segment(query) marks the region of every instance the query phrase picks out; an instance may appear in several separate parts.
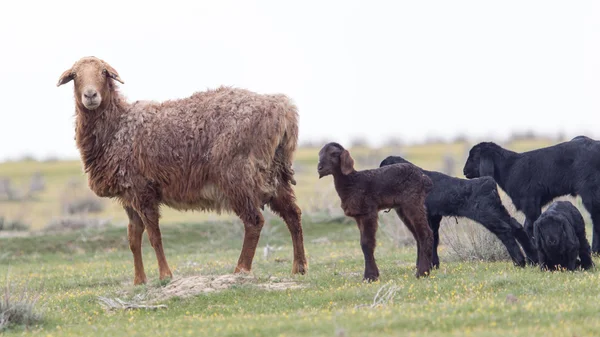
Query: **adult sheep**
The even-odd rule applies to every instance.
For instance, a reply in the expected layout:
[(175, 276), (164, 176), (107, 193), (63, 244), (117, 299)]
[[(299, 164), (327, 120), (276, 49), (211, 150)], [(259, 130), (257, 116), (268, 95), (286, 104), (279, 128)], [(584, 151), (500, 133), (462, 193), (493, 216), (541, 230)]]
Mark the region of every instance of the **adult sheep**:
[(197, 210), (235, 213), (244, 223), (245, 231), (242, 250), (234, 273), (249, 272), (264, 221), (260, 209), (267, 205), (286, 222), (292, 236), (294, 255), (292, 273), (306, 274), (308, 266), (304, 251), (300, 209), (294, 201), (292, 159), (297, 146), (298, 128), (298, 116), (296, 106), (284, 95), (261, 95), (247, 90), (222, 87), (204, 92), (198, 92), (186, 98), (157, 102), (128, 102), (119, 92), (116, 82), (123, 83), (117, 71), (107, 63), (95, 57), (83, 57), (60, 76), (57, 87), (74, 80), (76, 116), (76, 141), (91, 190), (100, 197), (116, 198), (122, 204), (129, 218), (128, 233), (129, 245), (133, 254), (135, 274), (134, 284), (147, 283), (141, 252), (142, 235), (145, 229), (157, 256), (160, 280), (171, 278), (172, 274), (165, 257), (159, 225), (159, 205), (165, 205), (180, 210)]
[(485, 176), (493, 177), (500, 187), (509, 195), (517, 210), (522, 211), (526, 217), (524, 225), (526, 231), (533, 241), (533, 224), (540, 215), (542, 207), (546, 205), (556, 197), (567, 195), (580, 196), (593, 221), (593, 231), (592, 252), (600, 254), (600, 142), (584, 136), (578, 136), (569, 141), (547, 147), (521, 153), (510, 151), (492, 142), (482, 142), (472, 147), (463, 170), (464, 175), (470, 179)]

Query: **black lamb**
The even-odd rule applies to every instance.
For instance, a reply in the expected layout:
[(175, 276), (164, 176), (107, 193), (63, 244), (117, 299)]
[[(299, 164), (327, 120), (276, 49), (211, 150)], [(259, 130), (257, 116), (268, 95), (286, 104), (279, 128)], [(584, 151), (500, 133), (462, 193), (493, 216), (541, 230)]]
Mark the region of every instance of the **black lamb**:
[(593, 221), (592, 253), (600, 253), (600, 142), (584, 136), (578, 136), (569, 141), (543, 148), (521, 153), (510, 151), (492, 142), (483, 142), (476, 145), (471, 149), (463, 170), (465, 176), (469, 179), (486, 176), (493, 177), (498, 184), (510, 197), (517, 210), (522, 211), (526, 217), (524, 225), (527, 234), (533, 239), (533, 224), (540, 215), (542, 207), (551, 202), (554, 198), (565, 195), (580, 196), (586, 209), (590, 214)]
[(556, 201), (551, 204), (534, 223), (534, 235), (535, 235), (539, 261), (541, 270), (556, 270), (562, 268), (572, 271), (579, 265), (584, 269), (591, 269), (594, 265), (591, 255), (591, 249), (585, 233), (585, 224), (582, 215), (574, 205), (566, 201)]
[[(532, 264), (536, 262), (537, 258), (531, 242), (520, 223), (512, 217), (502, 204), (496, 184), (492, 178), (488, 177), (470, 180), (453, 177), (439, 172), (419, 169), (433, 181), (433, 189), (428, 195), (425, 201), (427, 212), (428, 221), (434, 235), (433, 248), (433, 265), (439, 269), (439, 260), (437, 249), (439, 242), (439, 230), (442, 217), (447, 216), (463, 217), (468, 218), (481, 224), (501, 240), (515, 264), (521, 267), (525, 266), (525, 259), (515, 239), (521, 244), (528, 258), (528, 262)], [(380, 163), (380, 167), (397, 163), (411, 163), (400, 156), (389, 156)]]

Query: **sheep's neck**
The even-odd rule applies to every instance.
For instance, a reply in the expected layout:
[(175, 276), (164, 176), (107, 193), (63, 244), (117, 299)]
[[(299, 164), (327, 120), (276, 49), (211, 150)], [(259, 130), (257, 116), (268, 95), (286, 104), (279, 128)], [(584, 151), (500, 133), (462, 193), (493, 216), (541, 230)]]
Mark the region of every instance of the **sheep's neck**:
[(354, 178), (356, 171), (355, 171), (347, 175), (345, 175), (340, 172), (335, 172), (333, 175), (334, 181), (334, 185), (337, 192), (341, 199), (344, 200), (347, 195), (349, 194), (353, 187), (354, 183)]
[(507, 180), (510, 170), (519, 154), (502, 148), (500, 148), (498, 152), (494, 154), (493, 160), (494, 164), (494, 179), (500, 187), (504, 190), (506, 185)]
[[(76, 143), (79, 150), (84, 167), (85, 172), (89, 174), (90, 178), (90, 187), (94, 187), (98, 182), (109, 180), (114, 172), (115, 168), (105, 167), (110, 163), (105, 157), (105, 152), (109, 146), (119, 128), (121, 116), (126, 112), (126, 104), (117, 93), (113, 91), (109, 97), (107, 97), (106, 104), (93, 111), (88, 110), (77, 101), (76, 106)], [(96, 193), (104, 194), (104, 192), (97, 191), (92, 188)]]

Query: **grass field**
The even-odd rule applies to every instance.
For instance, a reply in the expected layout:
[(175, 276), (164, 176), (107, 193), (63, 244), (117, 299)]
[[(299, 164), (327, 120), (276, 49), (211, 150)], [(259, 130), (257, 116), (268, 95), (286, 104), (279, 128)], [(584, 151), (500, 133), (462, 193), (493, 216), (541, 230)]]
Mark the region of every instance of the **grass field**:
[[(3, 335), (79, 336), (450, 336), (595, 336), (600, 330), (600, 274), (597, 270), (586, 272), (542, 273), (535, 267), (515, 268), (509, 261), (489, 262), (462, 262), (455, 259), (444, 245), (440, 246), (441, 267), (424, 280), (414, 278), (416, 249), (410, 242), (400, 246), (383, 230), (379, 231), (376, 255), (382, 280), (369, 284), (362, 282), (363, 260), (356, 225), (339, 218), (339, 201), (333, 193), (331, 177), (318, 180), (316, 176), (317, 149), (300, 149), (296, 159), (298, 199), (304, 214), (305, 245), (310, 269), (306, 276), (291, 276), (291, 241), (286, 226), (277, 218), (268, 217), (254, 261), (252, 276), (227, 279), (227, 285), (216, 282), (233, 271), (241, 248), (243, 229), (239, 223), (226, 216), (163, 210), (162, 229), (166, 254), (175, 276), (171, 283), (158, 282), (156, 257), (144, 236), (144, 259), (149, 285), (132, 287), (133, 271), (132, 257), (127, 244), (124, 214), (118, 205), (111, 203), (101, 212), (90, 216), (111, 219), (112, 226), (46, 234), (41, 231), (50, 219), (61, 216), (60, 198), (68, 181), (74, 178), (86, 183), (79, 162), (16, 162), (0, 164), (0, 176), (9, 177), (15, 186), (25, 186), (34, 172), (42, 172), (47, 188), (30, 200), (18, 202), (0, 202), (0, 216), (19, 219), (32, 226), (29, 235), (0, 237), (0, 285), (5, 288), (9, 280), (16, 293), (25, 287), (41, 296), (36, 307), (43, 312), (43, 321), (28, 327), (14, 326), (5, 331)], [(450, 154), (456, 158), (456, 175), (460, 176), (467, 144), (456, 143), (407, 147), (401, 149), (406, 158), (427, 169), (441, 169), (443, 155)], [(359, 167), (374, 167), (387, 155), (401, 151), (393, 148), (374, 150), (351, 149)], [(164, 304), (168, 307), (151, 310), (105, 310), (97, 296), (138, 303)], [(192, 290), (175, 288), (180, 280), (194, 280), (199, 276), (219, 277), (209, 286), (217, 290), (186, 297)], [(540, 140), (506, 145), (519, 151), (549, 144)], [(268, 244), (280, 248), (264, 259), (263, 248)], [(206, 289), (207, 285), (198, 283), (196, 289)], [(449, 220), (442, 228), (452, 228)]]

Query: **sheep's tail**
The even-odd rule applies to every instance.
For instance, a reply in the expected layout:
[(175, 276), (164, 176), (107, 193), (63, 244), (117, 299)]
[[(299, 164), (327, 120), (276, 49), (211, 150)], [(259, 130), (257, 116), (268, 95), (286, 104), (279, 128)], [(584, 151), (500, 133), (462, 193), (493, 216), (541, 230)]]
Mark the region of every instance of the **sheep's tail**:
[(283, 119), (285, 124), (284, 131), (275, 153), (275, 161), (279, 168), (282, 181), (291, 183), (292, 185), (296, 185), (296, 182), (294, 178), (294, 171), (292, 167), (295, 152), (297, 148), (298, 138), (298, 116), (297, 107), (286, 97), (287, 104), (285, 105), (284, 112), (284, 117)]

